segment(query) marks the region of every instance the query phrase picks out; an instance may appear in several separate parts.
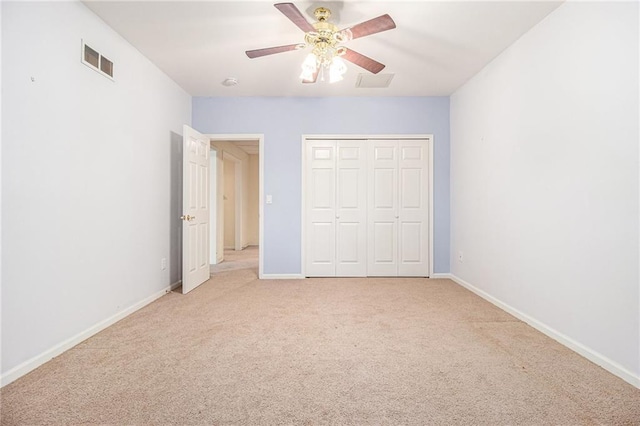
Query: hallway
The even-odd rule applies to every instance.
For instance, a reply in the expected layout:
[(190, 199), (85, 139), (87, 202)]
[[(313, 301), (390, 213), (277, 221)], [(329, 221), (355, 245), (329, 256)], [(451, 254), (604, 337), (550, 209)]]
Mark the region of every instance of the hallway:
[(253, 269), (256, 274), (258, 273), (259, 259), (259, 246), (249, 246), (240, 251), (230, 250), (224, 250), (224, 261), (218, 264), (210, 265), (210, 271), (212, 275), (221, 272), (242, 269)]

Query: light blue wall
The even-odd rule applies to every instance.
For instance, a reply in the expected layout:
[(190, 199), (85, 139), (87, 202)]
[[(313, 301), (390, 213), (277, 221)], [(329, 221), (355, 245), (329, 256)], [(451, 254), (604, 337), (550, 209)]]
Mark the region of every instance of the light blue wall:
[(273, 204), (264, 206), (264, 274), (301, 274), (301, 135), (309, 134), (434, 134), (434, 272), (449, 272), (449, 245), (450, 241), (449, 210), (449, 168), (450, 160), (449, 123), (449, 97), (361, 97), (345, 98), (219, 97), (213, 98), (193, 97), (193, 128), (203, 133), (264, 133), (264, 192), (273, 196)]

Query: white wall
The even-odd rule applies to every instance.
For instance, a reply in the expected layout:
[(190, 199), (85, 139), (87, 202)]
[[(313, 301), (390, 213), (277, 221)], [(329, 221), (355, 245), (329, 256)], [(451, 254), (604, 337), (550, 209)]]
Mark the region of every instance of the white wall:
[(259, 155), (252, 154), (254, 155), (249, 155), (248, 171), (247, 196), (248, 207), (247, 212), (247, 245), (259, 245)]
[[(159, 295), (180, 277), (180, 238), (182, 125), (191, 122), (191, 97), (79, 2), (3, 2), (2, 21), (2, 104), (2, 230), (2, 376), (5, 383), (43, 362), (79, 337), (97, 329), (126, 310), (146, 302)], [(80, 62), (81, 38), (114, 62), (115, 81), (111, 81)], [(169, 259), (169, 268), (161, 270), (161, 258)]]
[(250, 191), (249, 187), (250, 177), (250, 157), (248, 154), (246, 160), (242, 162), (241, 166), (242, 180), (241, 196), (242, 198), (241, 202), (242, 208), (242, 235), (241, 246), (243, 249), (249, 245), (250, 215), (250, 207), (249, 197)]
[(232, 250), (235, 248), (236, 226), (236, 178), (236, 162), (225, 158), (224, 163), (224, 248), (227, 250)]
[[(569, 3), (557, 9), (451, 96), (451, 267), (453, 275), (529, 318), (531, 322), (627, 380), (640, 386), (639, 298), (638, 117), (638, 3)], [(463, 262), (458, 261), (458, 253), (463, 251)]]
[[(216, 202), (217, 214), (215, 225), (216, 231), (216, 263), (221, 263), (224, 259), (224, 232), (222, 231), (224, 227), (224, 193), (223, 189), (224, 181), (224, 163), (222, 150), (217, 149), (217, 163), (216, 167), (217, 181), (217, 198)], [(212, 228), (213, 224), (211, 224)]]
[(217, 234), (218, 208), (217, 204), (218, 196), (218, 191), (217, 187), (218, 175), (217, 167), (218, 161), (218, 151), (213, 149), (212, 148), (210, 155), (210, 223), (210, 264), (217, 264)]

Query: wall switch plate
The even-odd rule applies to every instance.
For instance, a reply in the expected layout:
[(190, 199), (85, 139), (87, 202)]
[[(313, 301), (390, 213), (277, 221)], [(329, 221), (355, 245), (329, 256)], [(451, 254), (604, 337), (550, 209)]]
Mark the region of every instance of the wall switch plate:
[(166, 258), (162, 258), (161, 261), (161, 270), (165, 270), (167, 267), (167, 260)]
[(463, 261), (464, 255), (462, 251), (459, 251), (458, 254), (458, 260), (461, 264)]
[(266, 195), (266, 204), (272, 204), (272, 195)]

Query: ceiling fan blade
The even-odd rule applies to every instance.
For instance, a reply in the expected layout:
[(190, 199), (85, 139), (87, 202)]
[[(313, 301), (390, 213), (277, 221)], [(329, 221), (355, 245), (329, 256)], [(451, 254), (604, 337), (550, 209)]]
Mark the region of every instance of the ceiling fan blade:
[(319, 72), (319, 68), (318, 68), (313, 75), (311, 80), (302, 80), (302, 83), (307, 84), (311, 83), (315, 83), (317, 80)]
[(366, 21), (344, 30), (343, 31), (351, 31), (351, 38), (354, 39), (385, 31), (390, 30), (396, 28), (396, 25), (392, 18), (387, 14)]
[(280, 11), (304, 32), (315, 31), (315, 28), (309, 23), (296, 6), (292, 3), (280, 3), (273, 5)]
[(253, 58), (265, 56), (273, 54), (285, 52), (299, 49), (300, 44), (290, 44), (292, 45), (287, 45), (274, 47), (264, 48), (261, 49), (249, 50), (245, 52), (249, 58)]
[(350, 49), (346, 49), (346, 53), (340, 57), (359, 66), (369, 71), (374, 74), (378, 73), (385, 68), (385, 65), (374, 60), (366, 56), (354, 51)]

